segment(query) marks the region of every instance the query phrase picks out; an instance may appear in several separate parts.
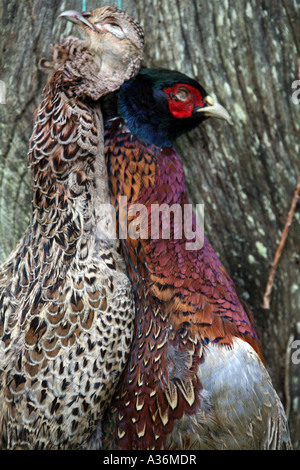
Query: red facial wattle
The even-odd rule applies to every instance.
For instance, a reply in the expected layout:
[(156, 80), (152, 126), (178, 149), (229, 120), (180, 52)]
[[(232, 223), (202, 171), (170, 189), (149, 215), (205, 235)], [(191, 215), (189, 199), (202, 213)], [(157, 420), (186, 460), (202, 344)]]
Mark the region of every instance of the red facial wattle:
[(162, 90), (168, 95), (169, 99), (169, 107), (170, 111), (174, 117), (178, 119), (191, 117), (194, 107), (194, 106), (203, 107), (204, 105), (203, 98), (200, 91), (192, 86), (184, 83), (184, 89), (188, 91), (187, 99), (181, 100), (176, 99), (176, 95), (180, 92), (183, 86), (182, 84), (177, 84), (172, 87), (166, 88)]

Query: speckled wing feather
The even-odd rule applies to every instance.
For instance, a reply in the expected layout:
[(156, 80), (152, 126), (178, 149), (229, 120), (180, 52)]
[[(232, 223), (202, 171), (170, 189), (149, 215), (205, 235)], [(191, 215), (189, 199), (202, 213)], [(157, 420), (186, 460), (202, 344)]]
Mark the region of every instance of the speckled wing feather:
[(118, 241), (111, 236), (111, 216), (108, 205), (107, 176), (103, 153), (103, 132), (102, 117), (99, 105), (86, 97), (97, 98), (103, 93), (102, 84), (90, 82), (88, 88), (79, 79), (79, 70), (87, 65), (88, 53), (84, 41), (68, 38), (54, 53), (68, 59), (73, 55), (76, 60), (76, 70), (71, 70), (69, 62), (64, 68), (65, 59), (58, 65), (45, 90), (45, 97), (37, 111), (28, 157), (32, 181), (32, 213), (28, 229), (9, 258), (0, 268), (0, 448), (5, 449), (65, 449), (80, 448), (95, 429), (112, 395), (118, 378), (126, 362), (134, 325), (134, 308), (131, 286), (125, 272), (124, 262), (120, 255)]
[[(107, 415), (103, 444), (108, 448), (136, 449), (262, 449), (290, 447), (289, 436), (284, 411), (263, 363), (260, 343), (251, 313), (244, 307), (237, 294), (233, 283), (211, 246), (205, 238), (203, 248), (188, 250), (186, 244), (191, 241), (183, 233), (180, 237), (174, 218), (170, 218), (170, 236), (162, 239), (162, 227), (168, 216), (164, 208), (158, 225), (161, 236), (154, 237), (151, 228), (155, 204), (171, 206), (177, 204), (183, 209), (188, 202), (182, 166), (174, 149), (148, 145), (133, 137), (122, 120), (115, 119), (106, 124), (106, 154), (114, 204), (116, 208), (121, 232), (124, 233), (135, 220), (136, 214), (123, 219), (122, 215), (133, 203), (146, 205), (147, 213), (138, 213), (139, 238), (125, 237), (122, 241), (128, 271), (134, 287), (137, 310), (137, 327), (128, 366), (115, 395), (112, 408)], [(121, 205), (119, 195), (128, 197), (128, 207)], [(196, 233), (196, 218), (192, 215), (192, 227)], [(186, 221), (182, 220), (182, 229)]]

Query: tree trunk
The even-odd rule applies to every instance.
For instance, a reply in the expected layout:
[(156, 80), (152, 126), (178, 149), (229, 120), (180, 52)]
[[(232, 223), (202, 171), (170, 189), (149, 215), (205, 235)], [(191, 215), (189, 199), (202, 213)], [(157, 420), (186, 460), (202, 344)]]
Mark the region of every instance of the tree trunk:
[[(210, 120), (197, 130), (180, 139), (177, 144), (186, 172), (186, 182), (193, 203), (205, 203), (205, 232), (234, 281), (241, 296), (252, 310), (261, 333), (266, 362), (274, 383), (287, 409), (294, 448), (300, 448), (300, 398), (299, 355), (293, 347), (300, 334), (300, 213), (298, 204), (276, 271), (269, 310), (261, 307), (272, 261), (280, 241), (300, 172), (299, 157), (299, 116), (300, 104), (291, 95), (297, 91), (292, 87), (298, 76), (299, 44), (299, 2), (295, 0), (209, 0), (124, 0), (121, 5), (142, 24), (145, 30), (146, 46), (145, 65), (177, 69), (199, 80), (205, 88), (225, 106), (234, 120), (233, 127), (222, 121)], [(7, 257), (28, 223), (31, 197), (26, 161), (28, 143), (32, 129), (34, 109), (38, 106), (46, 78), (36, 67), (40, 57), (50, 57), (50, 44), (57, 42), (62, 35), (78, 34), (71, 24), (56, 18), (60, 12), (67, 9), (81, 9), (81, 0), (0, 0), (0, 18), (2, 22), (0, 33), (0, 79), (6, 84), (6, 104), (0, 104), (0, 262)], [(87, 1), (87, 9), (95, 6), (91, 1)]]

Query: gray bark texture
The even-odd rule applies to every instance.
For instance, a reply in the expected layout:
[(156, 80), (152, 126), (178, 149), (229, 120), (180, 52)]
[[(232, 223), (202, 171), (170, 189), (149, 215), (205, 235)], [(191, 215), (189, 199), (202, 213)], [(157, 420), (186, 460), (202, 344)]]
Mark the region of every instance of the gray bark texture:
[[(231, 127), (224, 121), (211, 120), (176, 143), (185, 168), (187, 186), (193, 203), (205, 203), (205, 232), (234, 281), (241, 296), (252, 310), (261, 333), (266, 362), (276, 388), (287, 410), (294, 449), (300, 449), (300, 356), (294, 348), (300, 338), (300, 212), (299, 201), (277, 266), (269, 309), (263, 309), (262, 304), (270, 268), (282, 234), (300, 173), (299, 154), (300, 105), (292, 100), (293, 84), (297, 79), (300, 53), (299, 0), (124, 0), (121, 7), (138, 20), (144, 29), (146, 42), (145, 65), (177, 69), (199, 80), (207, 91), (226, 107), (235, 123)], [(37, 68), (40, 57), (50, 57), (50, 44), (58, 41), (61, 36), (78, 35), (71, 24), (56, 17), (66, 9), (82, 9), (81, 0), (0, 0), (0, 79), (6, 84), (6, 104), (0, 104), (0, 262), (7, 257), (28, 224), (31, 194), (26, 162), (28, 144), (32, 129), (34, 112), (40, 101), (46, 78)], [(105, 3), (86, 1), (88, 10), (98, 7)], [(109, 3), (117, 7), (117, 0)]]

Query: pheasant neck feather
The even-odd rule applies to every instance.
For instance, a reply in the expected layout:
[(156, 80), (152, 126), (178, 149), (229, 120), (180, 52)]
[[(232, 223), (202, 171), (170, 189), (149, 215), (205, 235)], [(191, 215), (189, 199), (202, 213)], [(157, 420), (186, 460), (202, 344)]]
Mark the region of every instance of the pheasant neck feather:
[(131, 78), (138, 70), (138, 64), (135, 69), (131, 68), (126, 73), (120, 74), (113, 72), (107, 65), (103, 63), (101, 57), (90, 51), (88, 41), (79, 39), (71, 36), (62, 40), (60, 44), (53, 46), (53, 60), (50, 62), (44, 59), (40, 60), (40, 68), (45, 69), (49, 69), (53, 74), (46, 88), (46, 92), (49, 87), (54, 94), (57, 89), (66, 93), (68, 98), (82, 99), (89, 98), (95, 101), (110, 92), (117, 90), (124, 82), (124, 80)]
[(103, 151), (103, 121), (99, 105), (91, 99), (87, 102), (87, 98), (98, 98), (107, 88), (98, 77), (99, 69), (86, 47), (85, 42), (74, 38), (68, 38), (60, 45), (54, 47), (54, 62), (52, 66), (57, 69), (50, 79), (44, 93), (45, 97), (38, 110), (29, 148), (28, 158), (33, 190), (31, 227), (49, 238), (57, 228), (58, 220), (61, 227), (56, 234), (56, 240), (69, 254), (74, 253), (76, 244), (83, 237), (90, 246), (93, 242), (93, 238), (83, 232), (89, 233), (94, 225), (93, 234), (108, 239), (104, 232), (100, 234), (96, 228), (106, 214), (102, 212), (108, 200), (107, 174)]
[[(194, 413), (199, 404), (205, 408), (205, 398), (201, 396), (201, 384), (197, 376), (197, 368), (203, 360), (203, 352), (209, 343), (231, 348), (234, 338), (240, 338), (252, 345), (261, 357), (261, 350), (251, 315), (243, 308), (232, 282), (206, 238), (202, 250), (186, 250), (186, 243), (196, 240), (187, 240), (184, 235), (184, 220), (182, 220), (183, 236), (178, 238), (178, 228), (171, 217), (170, 234), (166, 239), (150, 237), (151, 219), (154, 215), (152, 204), (178, 205), (181, 209), (189, 203), (184, 182), (184, 171), (173, 147), (163, 148), (145, 144), (130, 133), (122, 119), (114, 119), (107, 124), (105, 137), (108, 168), (113, 203), (117, 211), (118, 221), (122, 234), (134, 222), (135, 216), (128, 216), (128, 222), (124, 221), (123, 214), (134, 204), (141, 204), (147, 208), (146, 214), (139, 216), (140, 239), (133, 239), (128, 235), (122, 242), (128, 271), (134, 288), (137, 310), (137, 325), (129, 363), (114, 400), (115, 416), (110, 417), (117, 422), (116, 441), (118, 448), (157, 449), (166, 448), (168, 436), (172, 432), (175, 420)], [(166, 217), (164, 211), (158, 225), (160, 236)], [(127, 196), (127, 205), (121, 206), (119, 196)], [(193, 230), (196, 231), (196, 221), (193, 214), (192, 219)], [(185, 442), (182, 448), (188, 448), (189, 444)]]

